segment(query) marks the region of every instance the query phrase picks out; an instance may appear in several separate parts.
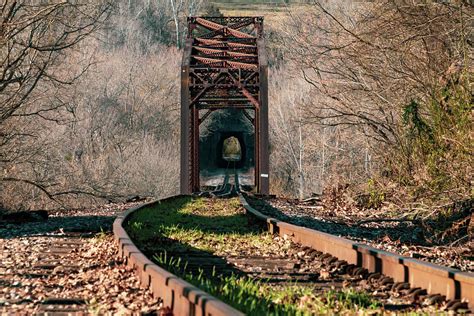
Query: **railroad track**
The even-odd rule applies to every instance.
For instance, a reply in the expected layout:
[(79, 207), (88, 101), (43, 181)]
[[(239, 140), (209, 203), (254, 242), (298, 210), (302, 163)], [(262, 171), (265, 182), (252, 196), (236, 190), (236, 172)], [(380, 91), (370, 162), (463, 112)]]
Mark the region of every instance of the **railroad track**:
[[(251, 221), (263, 224), (275, 237), (277, 243), (287, 239), (291, 240), (291, 250), (283, 255), (274, 253), (267, 253), (263, 256), (249, 254), (241, 256), (223, 256), (219, 257), (185, 252), (168, 252), (168, 257), (185, 258), (188, 263), (188, 271), (205, 271), (204, 274), (232, 273), (236, 275), (244, 275), (273, 284), (290, 284), (296, 281), (300, 284), (312, 284), (317, 291), (324, 293), (329, 289), (358, 288), (371, 293), (376, 293), (376, 298), (383, 302), (386, 310), (409, 309), (431, 306), (436, 306), (447, 311), (467, 311), (470, 307), (465, 299), (474, 302), (474, 277), (472, 273), (467, 273), (403, 257), (382, 251), (338, 237), (282, 222), (264, 215), (252, 208), (247, 202), (240, 190), (237, 173), (234, 173), (234, 184), (230, 185), (230, 174), (226, 173), (223, 183), (211, 193), (215, 196), (226, 197), (237, 194)], [(238, 311), (183, 280), (177, 279), (174, 275), (153, 263), (135, 246), (122, 226), (129, 216), (142, 208), (140, 207), (128, 211), (114, 222), (115, 237), (120, 246), (121, 254), (139, 275), (143, 285), (149, 287), (155, 296), (161, 298), (166, 311), (180, 315), (197, 313), (219, 315), (241, 314)], [(163, 201), (170, 201), (176, 197), (172, 197)], [(143, 207), (153, 207), (153, 203)], [(388, 303), (397, 300), (397, 304)]]
[(301, 244), (324, 253), (335, 262), (341, 262), (348, 267), (347, 272), (359, 274), (370, 284), (382, 285), (382, 290), (390, 290), (408, 298), (409, 300), (428, 305), (436, 304), (446, 310), (457, 311), (466, 311), (473, 308), (474, 298), (474, 274), (417, 260), (370, 247), (370, 246), (318, 231), (286, 223), (267, 216), (252, 208), (247, 202), (244, 196), (240, 196), (241, 202), (249, 213), (267, 224), (268, 230), (276, 234), (290, 236), (295, 241)]
[[(251, 224), (264, 226), (274, 234), (272, 243), (281, 248), (289, 246), (285, 254), (271, 249), (262, 255), (250, 252), (218, 257), (198, 253), (193, 256), (188, 252), (168, 252), (168, 257), (187, 257), (189, 271), (198, 271), (240, 274), (276, 287), (292, 284), (296, 281), (302, 285), (312, 284), (316, 292), (324, 293), (331, 289), (357, 288), (373, 293), (377, 290), (377, 298), (383, 302), (395, 300), (407, 302), (405, 306), (401, 304), (386, 304), (386, 309), (393, 310), (399, 308), (434, 305), (452, 311), (467, 311), (468, 305), (459, 299), (466, 298), (471, 300), (473, 279), (471, 273), (465, 273), (374, 250), (369, 247), (326, 234), (292, 225), (268, 218), (252, 209), (246, 202), (243, 194), (238, 192)], [(89, 296), (65, 294), (65, 286), (62, 282), (85, 268), (78, 261), (78, 252), (90, 246), (91, 239), (101, 228), (90, 225), (91, 219), (72, 219), (75, 225), (69, 229), (62, 230), (55, 226), (51, 230), (56, 231), (20, 239), (31, 246), (20, 255), (17, 248), (6, 243), (1, 244), (0, 288), (6, 288), (10, 291), (0, 301), (0, 313), (22, 312), (27, 309), (38, 315), (82, 315), (90, 313)], [(119, 241), (121, 255), (138, 275), (143, 286), (148, 286), (158, 300), (162, 301), (162, 314), (172, 312), (176, 315), (196, 314), (235, 315), (241, 314), (235, 309), (159, 267), (144, 256), (128, 237), (122, 226), (124, 219), (147, 205), (132, 209), (121, 215), (114, 223), (115, 238)], [(34, 283), (50, 279), (48, 294), (39, 299), (26, 290), (34, 288)], [(229, 173), (227, 183), (234, 178), (233, 189), (239, 190), (238, 175)], [(23, 255), (21, 263), (13, 267), (14, 258)], [(86, 284), (78, 283), (76, 287), (81, 288)], [(223, 193), (231, 193), (228, 187)]]
[[(86, 244), (84, 237), (91, 237), (90, 233), (68, 233), (58, 238), (43, 243), (38, 257), (38, 261), (32, 265), (33, 271), (42, 271), (43, 273), (36, 276), (46, 277), (51, 274), (63, 274), (76, 273), (80, 271), (82, 267), (77, 264), (76, 257), (78, 250)], [(86, 298), (81, 297), (67, 298), (56, 296), (51, 296), (43, 299), (36, 312), (38, 314), (57, 314), (80, 315), (84, 315), (88, 310)], [(31, 273), (30, 269), (27, 273)]]
[(220, 183), (212, 189), (208, 191), (204, 191), (198, 194), (198, 196), (215, 197), (223, 198), (237, 196), (242, 190), (240, 185), (239, 176), (236, 167), (236, 161), (229, 161), (223, 175), (223, 179), (221, 183)]
[(139, 289), (138, 279), (116, 256), (116, 250), (111, 233), (112, 224), (116, 215), (124, 210), (126, 206), (118, 205), (96, 210), (86, 210), (50, 212), (50, 217), (47, 221), (16, 224), (0, 223), (0, 315), (89, 315), (93, 313), (116, 313), (127, 304), (127, 297), (120, 295), (125, 285), (130, 290), (126, 295), (140, 304), (147, 303), (128, 311), (152, 310), (158, 307), (153, 305), (151, 294), (143, 289)]
[(2, 265), (0, 269), (2, 277), (0, 286), (12, 289), (11, 293), (6, 293), (0, 307), (0, 312), (14, 311), (26, 313), (27, 309), (34, 309), (36, 315), (57, 315), (61, 314), (74, 315), (84, 315), (87, 311), (86, 297), (61, 297), (61, 285), (49, 284), (50, 295), (38, 300), (33, 299), (30, 290), (34, 283), (40, 283), (52, 277), (65, 275), (79, 272), (82, 268), (77, 262), (77, 253), (80, 248), (84, 247), (90, 234), (68, 232), (64, 234), (35, 237), (27, 242), (32, 242), (35, 246), (29, 255), (31, 262), (27, 262), (21, 267), (10, 265), (17, 250), (4, 245), (2, 251)]

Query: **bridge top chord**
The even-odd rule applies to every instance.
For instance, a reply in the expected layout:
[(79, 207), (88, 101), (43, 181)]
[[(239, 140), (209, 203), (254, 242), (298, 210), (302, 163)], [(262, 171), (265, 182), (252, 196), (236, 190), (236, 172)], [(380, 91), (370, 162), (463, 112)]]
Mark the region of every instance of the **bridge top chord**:
[(188, 63), (193, 68), (223, 68), (253, 70), (258, 70), (259, 62), (258, 40), (263, 40), (263, 17), (190, 17), (188, 20), (188, 39), (191, 39), (192, 43), (189, 59), (183, 62)]

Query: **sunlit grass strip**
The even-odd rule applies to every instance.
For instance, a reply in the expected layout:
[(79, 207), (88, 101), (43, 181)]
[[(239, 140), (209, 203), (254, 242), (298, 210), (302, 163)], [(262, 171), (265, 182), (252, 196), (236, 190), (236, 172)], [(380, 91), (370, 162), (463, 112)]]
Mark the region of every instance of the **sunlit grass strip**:
[(256, 249), (276, 254), (280, 246), (275, 244), (271, 235), (266, 232), (261, 232), (258, 226), (248, 225), (248, 219), (237, 199), (223, 200), (212, 200), (201, 198), (184, 197), (179, 199), (163, 203), (151, 209), (144, 209), (133, 213), (126, 225), (127, 231), (140, 248), (146, 248), (154, 254), (153, 260), (165, 269), (249, 315), (304, 315), (320, 313), (348, 312), (376, 308), (377, 304), (368, 294), (347, 290), (339, 291), (329, 290), (322, 298), (312, 286), (305, 286), (295, 283), (278, 286), (267, 284), (263, 281), (231, 274), (218, 274), (215, 269), (210, 273), (201, 269), (190, 271), (187, 262), (182, 258), (169, 256), (169, 252), (187, 253), (187, 251), (198, 251), (216, 256), (231, 255), (240, 248), (251, 250)]
[(311, 286), (303, 286), (296, 283), (279, 287), (266, 284), (262, 281), (233, 275), (227, 276), (217, 274), (214, 268), (211, 277), (206, 277), (202, 268), (197, 275), (187, 271), (187, 263), (180, 258), (168, 257), (165, 252), (152, 258), (159, 264), (172, 273), (177, 275), (206, 292), (218, 298), (249, 315), (310, 315), (323, 313), (346, 312), (369, 309), (376, 310), (379, 306), (378, 302), (374, 301), (368, 294), (357, 292), (352, 289), (346, 289), (342, 291), (329, 290), (322, 296), (316, 296)]

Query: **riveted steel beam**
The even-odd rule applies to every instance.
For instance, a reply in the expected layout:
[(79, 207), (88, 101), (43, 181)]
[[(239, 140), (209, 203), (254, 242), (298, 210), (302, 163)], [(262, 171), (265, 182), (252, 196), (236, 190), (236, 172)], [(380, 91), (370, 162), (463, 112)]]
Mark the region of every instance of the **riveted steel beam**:
[[(188, 22), (188, 34), (183, 56), (182, 71), (181, 102), (181, 192), (185, 194), (200, 190), (199, 177), (199, 125), (215, 110), (232, 108), (243, 110), (244, 114), (254, 126), (255, 138), (255, 188), (258, 193), (269, 194), (268, 173), (269, 169), (268, 148), (268, 100), (267, 67), (263, 34), (263, 17), (189, 17)], [(253, 110), (255, 116), (251, 117), (247, 110)], [(200, 111), (207, 112), (200, 116)]]

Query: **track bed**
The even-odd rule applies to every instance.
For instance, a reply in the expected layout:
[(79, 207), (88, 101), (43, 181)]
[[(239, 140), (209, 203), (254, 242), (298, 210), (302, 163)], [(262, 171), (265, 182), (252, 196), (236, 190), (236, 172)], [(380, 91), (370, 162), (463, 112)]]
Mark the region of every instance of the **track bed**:
[(332, 256), (293, 242), (288, 238), (272, 235), (265, 231), (247, 215), (237, 199), (219, 199), (179, 197), (133, 212), (127, 220), (125, 227), (132, 240), (146, 256), (162, 267), (247, 314), (261, 315), (270, 313), (283, 314), (368, 311), (432, 311), (451, 308), (453, 303), (448, 304), (441, 296), (429, 296), (424, 289), (412, 289), (404, 283), (395, 283), (392, 279), (377, 273), (371, 273)]
[(121, 259), (117, 258), (117, 247), (111, 235), (111, 227), (117, 213), (131, 206), (131, 204), (106, 205), (100, 209), (50, 212), (48, 220), (40, 222), (31, 222), (16, 224), (0, 223), (0, 315), (80, 315), (103, 314), (129, 314), (143, 312), (152, 313), (158, 309), (158, 301), (154, 300), (149, 290), (140, 288), (138, 279), (130, 268), (125, 265)]

